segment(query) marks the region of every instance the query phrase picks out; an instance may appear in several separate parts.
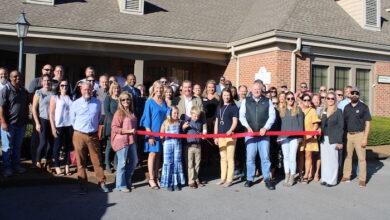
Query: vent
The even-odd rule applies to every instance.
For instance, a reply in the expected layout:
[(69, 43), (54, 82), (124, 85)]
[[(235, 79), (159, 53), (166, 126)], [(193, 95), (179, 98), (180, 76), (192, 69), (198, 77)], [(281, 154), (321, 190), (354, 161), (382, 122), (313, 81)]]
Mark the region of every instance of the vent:
[(39, 4), (48, 5), (53, 5), (55, 4), (55, 0), (26, 0), (27, 3)]
[(378, 26), (378, 9), (377, 0), (366, 0), (366, 25), (377, 26)]
[(120, 8), (121, 12), (125, 13), (142, 15), (143, 13), (144, 15), (144, 0), (118, 0), (120, 5)]

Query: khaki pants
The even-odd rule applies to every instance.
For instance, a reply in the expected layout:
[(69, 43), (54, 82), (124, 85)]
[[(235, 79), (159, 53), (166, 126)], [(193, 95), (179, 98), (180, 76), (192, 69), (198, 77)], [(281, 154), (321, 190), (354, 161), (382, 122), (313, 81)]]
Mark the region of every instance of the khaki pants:
[(366, 148), (362, 148), (361, 146), (361, 142), (363, 138), (364, 132), (359, 132), (361, 133), (351, 134), (347, 134), (347, 142), (346, 157), (344, 163), (343, 177), (348, 178), (350, 178), (352, 170), (352, 159), (354, 150), (356, 150), (357, 158), (358, 156), (359, 174), (359, 180), (364, 181), (366, 181)]
[(199, 174), (199, 170), (201, 158), (201, 145), (199, 144), (187, 144), (184, 150), (186, 151), (184, 152), (185, 158), (185, 163), (187, 164), (188, 176), (188, 184), (192, 184), (195, 182), (199, 182), (199, 177), (198, 179)]
[(100, 156), (101, 152), (100, 145), (97, 133), (89, 135), (82, 133), (78, 131), (74, 131), (73, 140), (74, 147), (75, 149), (75, 153), (77, 161), (78, 177), (80, 184), (86, 184), (88, 180), (86, 172), (88, 153), (89, 151), (90, 158), (93, 165), (97, 180), (100, 183), (105, 182), (105, 178)]
[(233, 181), (234, 171), (235, 166), (234, 159), (236, 140), (237, 139), (229, 138), (219, 138), (218, 141), (219, 149), (221, 160), (221, 180), (226, 180), (227, 182), (231, 182)]

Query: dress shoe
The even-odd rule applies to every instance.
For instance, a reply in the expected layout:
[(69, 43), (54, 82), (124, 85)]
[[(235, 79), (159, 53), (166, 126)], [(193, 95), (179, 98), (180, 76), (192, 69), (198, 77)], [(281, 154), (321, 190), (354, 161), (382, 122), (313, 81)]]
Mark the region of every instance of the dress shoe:
[(252, 186), (253, 185), (253, 181), (249, 181), (249, 180), (245, 182), (244, 187), (248, 187), (248, 188)]
[(193, 189), (196, 189), (197, 187), (196, 183), (192, 183), (188, 185), (190, 186), (189, 187)]
[(265, 183), (266, 188), (269, 190), (275, 190), (275, 186), (274, 185), (270, 180), (266, 180)]
[(336, 185), (326, 184), (326, 187), (334, 187)]
[(175, 185), (174, 188), (175, 191), (181, 191), (181, 186), (177, 185)]
[(206, 185), (204, 183), (200, 182), (196, 182), (196, 185), (200, 187), (204, 187)]
[(359, 180), (359, 187), (362, 188), (366, 186), (366, 182), (364, 181)]
[(106, 184), (100, 184), (99, 187), (100, 190), (105, 193), (108, 193), (109, 191), (108, 186), (107, 188)]
[(325, 185), (329, 185), (325, 182), (321, 182), (320, 185), (327, 186)]
[(350, 178), (344, 177), (343, 177), (340, 182), (345, 183), (346, 182), (350, 182)]

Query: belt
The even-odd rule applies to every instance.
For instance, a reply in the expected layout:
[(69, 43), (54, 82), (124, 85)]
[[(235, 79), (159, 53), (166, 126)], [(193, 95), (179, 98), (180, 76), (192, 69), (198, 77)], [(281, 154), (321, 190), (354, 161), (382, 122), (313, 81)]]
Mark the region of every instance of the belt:
[(358, 134), (364, 132), (362, 131), (357, 131), (355, 132), (348, 132), (348, 134), (353, 135)]
[(85, 135), (92, 136), (97, 135), (98, 132), (97, 131), (93, 132), (91, 132), (87, 133), (76, 130), (74, 130), (80, 133)]

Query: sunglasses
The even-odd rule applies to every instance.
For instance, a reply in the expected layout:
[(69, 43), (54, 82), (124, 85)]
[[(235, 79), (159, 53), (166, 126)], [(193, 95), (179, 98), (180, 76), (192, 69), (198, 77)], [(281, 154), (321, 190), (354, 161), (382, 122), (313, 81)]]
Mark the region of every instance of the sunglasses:
[(61, 84), (60, 87), (68, 87), (68, 85), (66, 84)]
[(45, 71), (52, 71), (52, 69), (42, 69)]
[(352, 91), (351, 94), (352, 95), (359, 95), (360, 93), (356, 91)]
[(327, 97), (321, 96), (321, 99), (325, 99)]
[(294, 98), (286, 98), (287, 101), (294, 101), (296, 99)]
[(337, 96), (343, 96), (343, 94), (337, 94)]
[(127, 101), (132, 101), (129, 99), (121, 99), (122, 102)]
[(272, 101), (273, 105), (276, 105), (280, 103), (276, 102), (273, 102)]
[(168, 82), (166, 81), (161, 81), (162, 84), (166, 84)]
[(86, 80), (89, 82), (94, 82), (94, 80)]
[(301, 88), (307, 88), (307, 86), (301, 86)]
[(329, 97), (328, 97), (325, 99), (329, 100), (333, 100), (334, 102), (335, 98)]
[(303, 99), (304, 102), (310, 102), (310, 99)]
[(276, 92), (275, 90), (273, 90), (269, 92), (273, 93), (277, 93)]
[(326, 92), (326, 90), (318, 90), (321, 92)]

